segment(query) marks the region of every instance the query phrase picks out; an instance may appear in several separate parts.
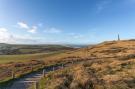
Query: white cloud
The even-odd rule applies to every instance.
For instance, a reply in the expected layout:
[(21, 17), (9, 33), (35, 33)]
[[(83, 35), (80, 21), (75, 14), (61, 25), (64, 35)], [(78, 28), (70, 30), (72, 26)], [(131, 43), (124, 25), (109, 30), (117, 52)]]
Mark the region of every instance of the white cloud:
[(21, 27), (19, 28), (29, 29), (29, 27), (26, 23), (22, 22), (18, 22), (17, 24)]
[[(36, 43), (40, 43), (40, 38), (31, 36), (32, 35), (23, 35), (23, 36), (15, 34), (17, 35), (15, 35), (11, 34), (8, 29), (1, 27), (0, 28), (0, 43), (12, 43), (10, 44), (17, 43), (23, 43), (27, 44)], [(33, 30), (30, 30), (34, 32), (34, 29), (36, 29), (36, 27), (33, 27)]]
[(62, 31), (60, 29), (54, 28), (50, 28), (43, 31), (46, 33), (61, 33)]
[(34, 25), (32, 28), (27, 31), (31, 33), (36, 33), (37, 29), (36, 25), (35, 27)]
[(18, 22), (17, 25), (21, 28), (25, 30), (30, 33), (36, 33), (37, 31), (37, 26), (31, 26), (33, 27), (27, 26), (29, 25), (23, 22)]
[(0, 28), (0, 43), (5, 43), (14, 42), (13, 35), (9, 33), (7, 29), (5, 28)]

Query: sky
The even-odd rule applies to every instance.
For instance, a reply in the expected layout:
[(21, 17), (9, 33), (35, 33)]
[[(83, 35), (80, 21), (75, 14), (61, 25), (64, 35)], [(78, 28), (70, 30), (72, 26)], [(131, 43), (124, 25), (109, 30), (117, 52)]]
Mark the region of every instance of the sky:
[(0, 43), (22, 44), (91, 44), (112, 40), (117, 40), (117, 35), (119, 34), (121, 39), (134, 39), (135, 37), (135, 0), (0, 0)]

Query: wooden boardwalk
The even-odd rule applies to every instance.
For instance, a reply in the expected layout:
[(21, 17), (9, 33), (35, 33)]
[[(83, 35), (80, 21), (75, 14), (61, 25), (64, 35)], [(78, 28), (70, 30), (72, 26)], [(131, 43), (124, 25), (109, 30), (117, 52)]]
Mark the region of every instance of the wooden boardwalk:
[(36, 71), (38, 72), (32, 73), (27, 75), (22, 78), (20, 78), (16, 80), (11, 84), (13, 85), (8, 86), (5, 88), (0, 88), (1, 89), (30, 89), (31, 86), (33, 86), (35, 87), (31, 89), (39, 89), (38, 86), (38, 81), (41, 80), (42, 77), (44, 77), (44, 73), (49, 73), (47, 72), (53, 71), (67, 67), (72, 66), (70, 65), (74, 65), (72, 64), (75, 63), (76, 64), (81, 62), (82, 61), (77, 61), (77, 62), (71, 62), (64, 64), (53, 66), (51, 66), (47, 68), (42, 69), (41, 71)]
[[(48, 72), (57, 70), (63, 67), (59, 66), (54, 66), (56, 67), (52, 67), (45, 69), (42, 70), (28, 75), (22, 78), (15, 80), (15, 83), (14, 81), (12, 85), (5, 88), (0, 88), (1, 89), (29, 89), (32, 85), (34, 88), (35, 89), (39, 89), (38, 86), (38, 81), (41, 80), (41, 79), (44, 75), (44, 73), (48, 73)], [(44, 70), (46, 71), (43, 71)]]

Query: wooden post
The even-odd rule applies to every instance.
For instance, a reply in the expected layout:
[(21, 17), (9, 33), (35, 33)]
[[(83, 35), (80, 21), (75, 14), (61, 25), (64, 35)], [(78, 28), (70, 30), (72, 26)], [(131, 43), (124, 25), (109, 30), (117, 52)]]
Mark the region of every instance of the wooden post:
[(31, 71), (33, 71), (33, 65), (31, 63)]
[(64, 65), (62, 63), (62, 68), (64, 68)]
[(55, 68), (53, 65), (53, 70), (54, 72)]
[(35, 85), (35, 89), (38, 89), (39, 88), (38, 83), (36, 80)]
[(88, 56), (88, 47), (86, 47), (86, 59)]
[(43, 77), (45, 77), (45, 69), (43, 69)]
[(12, 72), (12, 79), (16, 78), (15, 77), (15, 74), (13, 70)]
[(73, 64), (74, 64), (73, 60), (72, 63)]
[(32, 60), (30, 66), (31, 68), (31, 72), (33, 72), (33, 62)]

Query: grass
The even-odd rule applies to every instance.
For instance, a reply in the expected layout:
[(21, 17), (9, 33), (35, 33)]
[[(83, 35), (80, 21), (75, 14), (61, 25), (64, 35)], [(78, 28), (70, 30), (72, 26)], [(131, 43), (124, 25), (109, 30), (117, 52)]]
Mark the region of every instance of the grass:
[(46, 53), (55, 52), (61, 50), (61, 51), (64, 50), (62, 51), (67, 50), (73, 50), (73, 48), (60, 45), (30, 45), (16, 44), (8, 44), (0, 43), (0, 55), (7, 55), (22, 54), (26, 54), (41, 53)]
[[(78, 56), (84, 60), (88, 58), (94, 58), (93, 60), (85, 61), (80, 64), (77, 65), (79, 66), (73, 66), (69, 68), (70, 69), (65, 69), (49, 73), (46, 77), (42, 79), (40, 83), (41, 89), (135, 89), (135, 58), (134, 53), (135, 45), (135, 41), (131, 40), (126, 40), (122, 41), (117, 41), (105, 42), (92, 47), (83, 48), (67, 54), (62, 54), (58, 56), (60, 57), (55, 56), (57, 59), (54, 60), (59, 60), (63, 61), (59, 58), (66, 56), (65, 57), (63, 60), (71, 59), (75, 60), (76, 59), (72, 58), (73, 56), (76, 57)], [(63, 72), (66, 71), (68, 70), (68, 72)], [(50, 57), (53, 58), (53, 57), (54, 56)], [(70, 80), (69, 78), (70, 75)]]
[(58, 52), (44, 53), (28, 54), (16, 55), (0, 55), (0, 64), (2, 64), (12, 62), (26, 62), (30, 60), (43, 60), (47, 57), (58, 54), (64, 52), (62, 51), (58, 51)]
[[(135, 41), (131, 40), (125, 41), (118, 41), (104, 42), (100, 44), (96, 45), (92, 47), (83, 48), (72, 51), (56, 53), (57, 54), (51, 54), (48, 56), (42, 55), (43, 57), (43, 61), (47, 64), (51, 65), (52, 64), (65, 62), (70, 60), (71, 61), (75, 61), (84, 60), (83, 62), (79, 63), (68, 68), (64, 68), (63, 70), (59, 70), (54, 72), (50, 72), (50, 73), (46, 75), (46, 77), (41, 80), (40, 83), (40, 89), (135, 89), (135, 58), (134, 53), (135, 45)], [(40, 54), (41, 60), (42, 58)], [(29, 65), (29, 64), (30, 63), (26, 64)], [(38, 60), (37, 63), (38, 65)]]
[[(89, 89), (93, 89), (91, 83), (90, 81), (89, 83), (89, 77), (87, 71), (84, 70), (86, 69), (82, 68), (84, 67), (80, 65), (76, 65), (71, 67), (69, 67), (61, 70), (56, 70), (58, 71), (48, 73), (45, 77), (41, 79), (39, 83), (40, 89), (86, 89), (87, 86)], [(88, 85), (85, 85), (86, 84)]]
[[(39, 85), (40, 89), (54, 89), (58, 87), (63, 87), (64, 88), (65, 86), (65, 89), (66, 89), (66, 86), (68, 86), (69, 82), (73, 79), (69, 79), (69, 75), (70, 76), (68, 73), (70, 72), (71, 74), (69, 67), (67, 70), (67, 68), (63, 70), (58, 70), (54, 72), (51, 72), (45, 76), (45, 77), (40, 80)], [(65, 83), (66, 81), (66, 84)]]
[[(20, 55), (4, 55), (0, 56), (0, 73), (1, 71), (0, 76), (0, 80), (1, 84), (3, 82), (9, 81), (8, 80), (12, 79), (11, 77), (11, 71), (13, 71), (14, 69), (15, 75), (17, 78), (21, 76), (29, 73), (33, 71), (35, 71), (39, 69), (44, 67), (45, 66), (54, 65), (52, 64), (57, 64), (57, 62), (49, 62), (49, 64), (45, 58), (47, 58), (53, 55), (53, 56), (56, 55), (60, 54), (66, 51), (57, 51), (59, 52), (47, 53), (49, 54), (45, 53), (30, 54)], [(10, 71), (10, 76), (8, 75), (7, 75), (6, 71)], [(5, 73), (3, 76), (2, 73)]]

